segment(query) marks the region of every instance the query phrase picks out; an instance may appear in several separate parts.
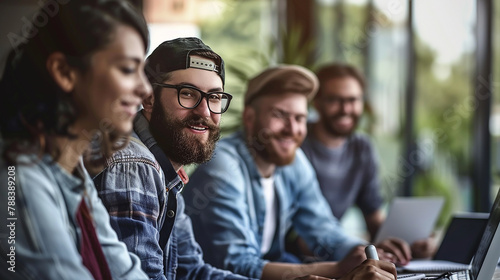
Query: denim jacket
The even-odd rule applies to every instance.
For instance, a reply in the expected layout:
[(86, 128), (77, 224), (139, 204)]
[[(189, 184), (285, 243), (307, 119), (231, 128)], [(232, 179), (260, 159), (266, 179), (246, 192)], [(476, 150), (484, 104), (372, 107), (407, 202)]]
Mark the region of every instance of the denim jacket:
[(259, 172), (245, 143), (244, 134), (240, 131), (218, 142), (214, 158), (209, 162), (199, 166), (191, 176), (188, 184), (183, 194), (186, 200), (186, 212), (192, 219), (196, 238), (205, 252), (205, 260), (215, 266), (227, 269), (251, 277), (260, 278), (264, 265), (269, 261), (285, 262), (285, 235), (292, 226), (306, 242), (311, 250), (319, 260), (341, 260), (353, 247), (365, 243), (360, 239), (348, 236), (341, 228), (337, 220), (331, 212), (328, 204), (322, 195), (313, 169), (300, 148), (296, 153), (294, 161), (289, 165), (276, 168), (274, 175), (275, 192), (278, 203), (278, 209), (276, 231), (270, 250), (263, 257), (261, 250), (265, 212), (265, 205)]
[[(0, 179), (2, 186), (0, 190), (0, 216), (3, 223), (13, 223), (10, 228), (4, 225), (0, 226), (0, 260), (2, 264), (0, 274), (0, 279), (93, 279), (92, 275), (84, 266), (79, 252), (81, 236), (81, 231), (76, 220), (76, 213), (83, 196), (86, 202), (93, 218), (97, 236), (108, 264), (113, 279), (148, 279), (145, 273), (141, 270), (139, 258), (128, 252), (125, 244), (119, 241), (115, 232), (110, 225), (108, 213), (98, 197), (91, 178), (80, 163), (75, 172), (80, 176), (75, 176), (68, 173), (48, 155), (39, 158), (35, 155), (23, 155), (18, 157), (15, 169), (6, 165), (5, 161), (0, 161)], [(15, 204), (9, 203), (11, 197), (15, 197)], [(14, 265), (15, 272), (6, 270)], [(5, 262), (14, 260), (13, 264)], [(6, 254), (14, 255), (13, 259)], [(15, 177), (15, 185), (7, 183), (14, 182)]]
[[(134, 121), (134, 132), (128, 146), (114, 154), (107, 164), (107, 168), (94, 179), (99, 194), (111, 217), (111, 223), (121, 240), (125, 242), (129, 250), (140, 257), (143, 270), (149, 275), (150, 279), (248, 279), (213, 267), (204, 263), (201, 249), (194, 238), (191, 221), (184, 211), (184, 200), (178, 192), (185, 186), (177, 175), (174, 180), (168, 182), (165, 175), (154, 156), (148, 148), (156, 144), (149, 130), (149, 123), (140, 111)], [(174, 217), (173, 228), (165, 248), (161, 248), (159, 241), (161, 226), (167, 226), (169, 217)], [(167, 210), (168, 195), (175, 195), (177, 200), (177, 209), (169, 214)]]

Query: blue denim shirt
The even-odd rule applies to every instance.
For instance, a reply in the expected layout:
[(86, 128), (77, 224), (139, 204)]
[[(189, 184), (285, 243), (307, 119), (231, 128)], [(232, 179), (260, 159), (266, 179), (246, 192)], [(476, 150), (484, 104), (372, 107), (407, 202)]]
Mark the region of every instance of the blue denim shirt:
[[(191, 221), (184, 211), (184, 201), (181, 195), (176, 193), (184, 186), (178, 175), (173, 181), (167, 182), (165, 175), (154, 156), (148, 148), (156, 143), (149, 131), (149, 123), (140, 111), (134, 121), (134, 133), (129, 144), (126, 148), (119, 151), (108, 161), (107, 168), (94, 179), (100, 196), (109, 212), (111, 217), (111, 224), (118, 234), (120, 240), (125, 242), (129, 250), (137, 254), (141, 258), (142, 266), (151, 279), (249, 279), (235, 274), (228, 271), (220, 270), (204, 263), (202, 251), (194, 237)], [(175, 214), (175, 224), (165, 249), (159, 245), (160, 231), (165, 220), (168, 196), (173, 194), (177, 196), (177, 210)], [(175, 188), (176, 192), (168, 191)]]
[[(145, 273), (141, 270), (139, 258), (128, 252), (125, 244), (119, 241), (116, 234), (109, 224), (109, 216), (97, 195), (93, 182), (81, 164), (77, 168), (78, 177), (68, 173), (47, 154), (40, 159), (35, 156), (24, 155), (19, 157), (13, 173), (4, 161), (0, 161), (0, 218), (3, 224), (0, 228), (0, 259), (2, 263), (0, 274), (0, 279), (93, 279), (92, 275), (84, 266), (79, 252), (81, 236), (81, 231), (76, 220), (76, 212), (84, 194), (96, 228), (96, 233), (111, 272), (113, 279), (148, 279)], [(11, 246), (15, 246), (15, 272), (7, 271), (10, 266), (5, 259), (11, 252)], [(15, 176), (15, 189), (8, 189), (8, 179)], [(9, 210), (8, 203), (10, 197), (15, 197), (15, 204)], [(14, 222), (15, 228), (6, 227), (5, 222)]]
[(275, 192), (278, 203), (278, 218), (275, 235), (270, 251), (263, 256), (260, 249), (262, 241), (265, 212), (265, 205), (259, 172), (245, 143), (244, 135), (241, 131), (220, 141), (216, 149), (214, 158), (209, 162), (199, 166), (191, 176), (183, 194), (186, 200), (186, 212), (192, 219), (196, 238), (205, 252), (205, 260), (215, 266), (231, 270), (239, 274), (260, 278), (264, 265), (269, 261), (285, 261), (285, 235), (292, 226), (305, 241), (317, 258), (321, 260), (340, 260), (355, 246), (366, 243), (360, 239), (349, 236), (341, 229), (337, 219), (333, 216), (327, 203), (322, 195), (313, 169), (301, 150), (297, 151), (293, 164), (276, 168), (274, 175)]

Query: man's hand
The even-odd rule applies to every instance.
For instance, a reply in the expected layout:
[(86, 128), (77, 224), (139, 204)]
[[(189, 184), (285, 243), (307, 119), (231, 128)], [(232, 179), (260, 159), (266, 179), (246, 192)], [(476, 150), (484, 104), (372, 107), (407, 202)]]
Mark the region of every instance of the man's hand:
[[(337, 279), (340, 280), (395, 280), (397, 277), (395, 265), (389, 262), (385, 261), (369, 260), (365, 260), (363, 263), (356, 267), (352, 270), (346, 275)], [(331, 278), (320, 277), (322, 276), (306, 275), (308, 276), (299, 277), (294, 280), (326, 280)]]
[(397, 277), (396, 268), (394, 264), (386, 261), (379, 261), (370, 259), (366, 259), (362, 264), (358, 266), (346, 275), (338, 280), (352, 280), (356, 279), (379, 280), (395, 280)]
[(399, 265), (406, 265), (411, 260), (412, 256), (410, 247), (408, 243), (401, 239), (397, 238), (388, 238), (377, 244), (376, 247), (382, 249), (386, 253), (391, 253), (394, 257), (391, 261), (390, 256), (391, 255), (383, 254), (379, 256), (381, 260), (386, 260), (394, 262)]
[(432, 236), (428, 238), (415, 241), (411, 246), (411, 250), (413, 258), (428, 258), (433, 256), (436, 250), (437, 246), (435, 238)]
[(319, 276), (311, 275), (306, 275), (308, 276), (304, 276), (296, 278), (295, 280), (331, 280), (331, 278), (327, 278)]
[(357, 246), (349, 252), (347, 256), (346, 256), (340, 261), (335, 265), (338, 267), (339, 274), (337, 275), (346, 275), (346, 274), (357, 266), (361, 264), (365, 259), (366, 261), (366, 255), (364, 249), (367, 246), (363, 245), (359, 245), (361, 246)]

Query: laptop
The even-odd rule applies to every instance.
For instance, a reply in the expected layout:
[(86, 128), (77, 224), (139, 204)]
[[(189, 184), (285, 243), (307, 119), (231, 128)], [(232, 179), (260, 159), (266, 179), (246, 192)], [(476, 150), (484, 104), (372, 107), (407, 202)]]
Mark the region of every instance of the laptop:
[(492, 279), (500, 256), (500, 231), (499, 227), (500, 219), (500, 189), (494, 203), (485, 229), (481, 238), (481, 240), (473, 258), (470, 269), (454, 272), (445, 272), (441, 277), (433, 279), (445, 279), (454, 280), (458, 279), (471, 280), (485, 280)]
[(448, 261), (465, 264), (470, 264), (476, 250), (477, 250), (488, 221), (489, 213), (460, 213), (453, 216), (448, 226), (445, 234), (438, 249), (434, 255), (432, 260), (439, 260)]
[(439, 271), (456, 271), (469, 269), (473, 257), (478, 247), (489, 218), (489, 213), (460, 213), (454, 215), (449, 223), (445, 234), (438, 249), (431, 260), (412, 260), (408, 265), (398, 268), (399, 271), (426, 272)]
[(391, 237), (396, 237), (404, 240), (410, 244), (417, 240), (428, 238), (434, 228), (435, 223), (438, 217), (445, 200), (441, 197), (395, 197), (392, 201), (385, 221), (380, 228), (374, 239), (374, 243), (376, 244), (385, 239)]

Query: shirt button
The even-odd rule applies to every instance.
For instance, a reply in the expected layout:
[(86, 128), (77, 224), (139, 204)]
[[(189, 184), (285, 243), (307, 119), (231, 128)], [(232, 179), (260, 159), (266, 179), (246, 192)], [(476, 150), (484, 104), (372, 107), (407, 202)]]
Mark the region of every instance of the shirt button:
[(167, 213), (167, 217), (171, 218), (175, 216), (175, 212), (172, 210), (168, 210)]

